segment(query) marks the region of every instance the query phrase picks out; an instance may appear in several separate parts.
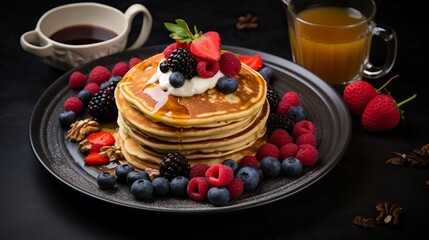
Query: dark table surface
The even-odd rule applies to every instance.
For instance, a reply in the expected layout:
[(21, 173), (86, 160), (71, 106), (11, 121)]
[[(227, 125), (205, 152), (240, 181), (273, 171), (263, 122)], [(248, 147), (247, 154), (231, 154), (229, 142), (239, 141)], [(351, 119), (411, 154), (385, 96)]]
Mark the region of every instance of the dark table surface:
[[(428, 87), (427, 71), (429, 67), (426, 44), (429, 40), (427, 26), (419, 25), (417, 15), (403, 16), (403, 11), (409, 10), (398, 1), (377, 0), (378, 10), (375, 21), (392, 26), (396, 31), (399, 41), (397, 61), (392, 71), (380, 80), (369, 80), (377, 88), (392, 76), (399, 74), (400, 78), (391, 83), (388, 89), (397, 100), (402, 100), (417, 92), (418, 97), (412, 102), (405, 105), (405, 122), (392, 131), (374, 134), (364, 131), (357, 118), (352, 117), (352, 133), (350, 145), (339, 163), (320, 180), (296, 194), (278, 201), (246, 210), (223, 214), (178, 215), (147, 212), (115, 205), (88, 196), (67, 186), (49, 173), (34, 155), (29, 140), (29, 123), (33, 108), (38, 99), (53, 82), (65, 73), (47, 66), (36, 57), (23, 51), (19, 43), (21, 34), (34, 28), (39, 17), (49, 9), (70, 2), (65, 0), (37, 2), (17, 0), (10, 2), (14, 8), (1, 8), (2, 39), (0, 49), (0, 110), (0, 146), (2, 170), (0, 176), (0, 239), (145, 239), (149, 236), (212, 239), (407, 239), (428, 239), (429, 187), (425, 183), (429, 178), (429, 170), (411, 167), (395, 167), (385, 163), (393, 151), (407, 153), (429, 142), (427, 124), (429, 120)], [(203, 30), (214, 30), (220, 33), (223, 44), (254, 49), (291, 60), (286, 18), (280, 0), (256, 1), (141, 1), (151, 12), (154, 19), (152, 32), (146, 46), (171, 43), (162, 22), (171, 22), (181, 17)], [(399, 203), (404, 210), (399, 227), (393, 228), (381, 226), (371, 230), (361, 228), (351, 224), (355, 215), (376, 217), (376, 203), (390, 201)], [(259, 17), (260, 28), (241, 32), (235, 28), (236, 18), (251, 12)], [(123, 11), (135, 1), (102, 1)], [(382, 56), (382, 45), (373, 49), (375, 61)]]

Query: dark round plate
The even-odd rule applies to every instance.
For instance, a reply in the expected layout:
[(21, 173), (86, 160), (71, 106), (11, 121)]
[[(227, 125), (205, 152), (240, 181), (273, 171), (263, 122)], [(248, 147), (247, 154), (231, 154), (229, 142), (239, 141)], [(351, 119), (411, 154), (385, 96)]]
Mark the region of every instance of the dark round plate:
[(187, 198), (175, 198), (169, 197), (157, 198), (149, 202), (135, 200), (129, 191), (129, 187), (118, 184), (115, 189), (104, 191), (99, 189), (96, 182), (96, 177), (100, 171), (98, 168), (85, 166), (83, 162), (83, 155), (78, 151), (77, 144), (69, 141), (66, 137), (65, 131), (59, 124), (58, 117), (63, 108), (64, 101), (69, 97), (78, 94), (68, 87), (68, 78), (75, 69), (87, 74), (95, 65), (103, 65), (111, 68), (116, 62), (124, 60), (126, 61), (132, 57), (146, 58), (162, 51), (165, 46), (153, 46), (136, 50), (124, 52), (93, 61), (68, 72), (55, 81), (45, 92), (38, 101), (33, 111), (30, 122), (29, 131), (30, 141), (34, 152), (40, 162), (51, 174), (70, 187), (90, 196), (110, 203), (132, 208), (150, 211), (181, 213), (196, 213), (225, 212), (241, 210), (269, 203), (297, 193), (320, 179), (332, 169), (340, 160), (347, 148), (351, 137), (351, 121), (349, 112), (337, 92), (315, 75), (303, 68), (287, 60), (266, 53), (244, 48), (229, 46), (222, 46), (222, 48), (242, 55), (260, 54), (263, 58), (264, 64), (274, 69), (274, 75), (272, 84), (280, 94), (290, 91), (297, 91), (301, 97), (301, 103), (306, 110), (308, 117), (315, 125), (317, 129), (316, 137), (318, 141), (319, 159), (315, 166), (304, 169), (303, 174), (297, 178), (290, 178), (282, 177), (266, 179), (254, 190), (243, 194), (238, 200), (232, 201), (226, 206), (214, 206), (209, 203), (193, 201)]

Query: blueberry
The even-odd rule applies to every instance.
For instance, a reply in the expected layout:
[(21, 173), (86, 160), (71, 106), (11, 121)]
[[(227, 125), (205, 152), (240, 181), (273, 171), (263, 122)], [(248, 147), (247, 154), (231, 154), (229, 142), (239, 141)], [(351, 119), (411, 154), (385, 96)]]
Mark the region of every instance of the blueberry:
[(134, 167), (131, 165), (127, 163), (123, 163), (123, 164), (118, 165), (115, 170), (115, 175), (117, 176), (118, 180), (118, 182), (125, 183), (126, 183), (126, 178), (128, 173), (132, 171), (134, 171)]
[(97, 183), (100, 189), (104, 190), (109, 189), (114, 187), (117, 182), (117, 177), (113, 174), (109, 172), (101, 172), (97, 177)]
[(170, 191), (170, 183), (167, 178), (162, 177), (158, 177), (154, 179), (153, 178), (152, 184), (154, 188), (154, 193), (155, 195), (166, 196)]
[(115, 84), (115, 85), (121, 81), (122, 79), (122, 77), (120, 76), (111, 76), (113, 77), (109, 78), (108, 82), (111, 84)]
[(169, 70), (168, 62), (167, 60), (163, 60), (160, 64), (159, 67), (161, 72), (163, 73), (167, 73)]
[(301, 161), (294, 157), (288, 157), (283, 160), (281, 164), (282, 172), (282, 174), (288, 177), (296, 177), (300, 175), (302, 171), (302, 165)]
[(224, 165), (228, 166), (233, 170), (234, 174), (237, 173), (239, 167), (237, 162), (235, 160), (231, 159), (226, 159), (221, 163)]
[(110, 82), (106, 81), (100, 84), (100, 90), (103, 90), (110, 86)]
[(219, 78), (217, 83), (217, 87), (221, 92), (225, 94), (229, 94), (235, 92), (238, 88), (238, 82), (235, 78), (227, 76), (224, 76)]
[(269, 84), (271, 79), (272, 79), (273, 75), (273, 69), (270, 67), (264, 66), (266, 67), (261, 68), (259, 71), (260, 75), (265, 79), (268, 84)]
[(183, 86), (185, 82), (185, 79), (183, 75), (179, 72), (174, 72), (170, 75), (169, 80), (170, 85), (174, 87), (175, 88), (179, 88)]
[(224, 187), (211, 187), (208, 192), (207, 194), (208, 201), (212, 204), (218, 206), (223, 206), (227, 204), (230, 200), (230, 194), (228, 190)]
[(170, 181), (170, 189), (171, 193), (175, 196), (185, 196), (187, 193), (187, 187), (189, 180), (187, 177), (181, 176), (177, 176)]
[(152, 198), (153, 192), (153, 187), (152, 183), (148, 180), (144, 179), (138, 179), (131, 185), (130, 190), (132, 194), (136, 199), (141, 200), (149, 200)]
[(86, 104), (91, 100), (92, 96), (91, 92), (89, 90), (83, 89), (78, 92), (77, 97), (81, 100), (83, 104)]
[(299, 122), (299, 121), (307, 119), (306, 118), (306, 114), (304, 108), (301, 106), (293, 106), (289, 109), (288, 114), (296, 121), (294, 122)]
[(260, 163), (260, 167), (264, 175), (264, 176), (273, 177), (280, 175), (281, 171), (281, 162), (276, 158), (269, 156), (267, 156), (262, 159)]
[(143, 179), (150, 180), (150, 177), (148, 173), (144, 171), (137, 171), (133, 170), (133, 171), (128, 172), (126, 176), (126, 183), (130, 186), (131, 186), (133, 182), (139, 179)]
[(66, 128), (70, 128), (70, 125), (76, 121), (77, 117), (76, 118), (76, 113), (72, 111), (64, 111), (59, 114), (59, 121), (62, 127)]
[(252, 190), (256, 188), (259, 183), (259, 174), (257, 170), (254, 167), (246, 166), (239, 169), (236, 174), (236, 178), (240, 179), (243, 182), (245, 191), (246, 190)]

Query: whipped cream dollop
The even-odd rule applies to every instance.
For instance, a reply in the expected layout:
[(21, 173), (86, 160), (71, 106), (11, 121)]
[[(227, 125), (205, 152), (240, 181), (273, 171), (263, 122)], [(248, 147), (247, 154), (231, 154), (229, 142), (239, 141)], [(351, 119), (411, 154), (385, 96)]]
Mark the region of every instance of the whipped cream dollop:
[(203, 78), (197, 75), (190, 79), (186, 79), (184, 85), (178, 88), (173, 87), (169, 82), (169, 78), (172, 73), (171, 69), (167, 73), (162, 73), (158, 65), (157, 71), (151, 78), (148, 82), (150, 84), (154, 83), (159, 82), (159, 86), (165, 91), (175, 96), (185, 97), (189, 97), (194, 95), (203, 93), (208, 90), (216, 87), (219, 78), (225, 76), (219, 70), (212, 78)]

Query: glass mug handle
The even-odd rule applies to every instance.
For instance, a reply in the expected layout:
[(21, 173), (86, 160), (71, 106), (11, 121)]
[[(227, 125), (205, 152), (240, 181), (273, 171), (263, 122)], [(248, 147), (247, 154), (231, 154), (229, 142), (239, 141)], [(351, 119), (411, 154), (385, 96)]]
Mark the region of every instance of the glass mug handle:
[(363, 76), (369, 79), (374, 79), (379, 78), (383, 76), (391, 70), (396, 60), (397, 48), (397, 37), (395, 31), (390, 27), (386, 25), (377, 24), (372, 31), (373, 36), (381, 37), (386, 45), (386, 58), (383, 66), (375, 66), (369, 61), (367, 62), (363, 71)]

